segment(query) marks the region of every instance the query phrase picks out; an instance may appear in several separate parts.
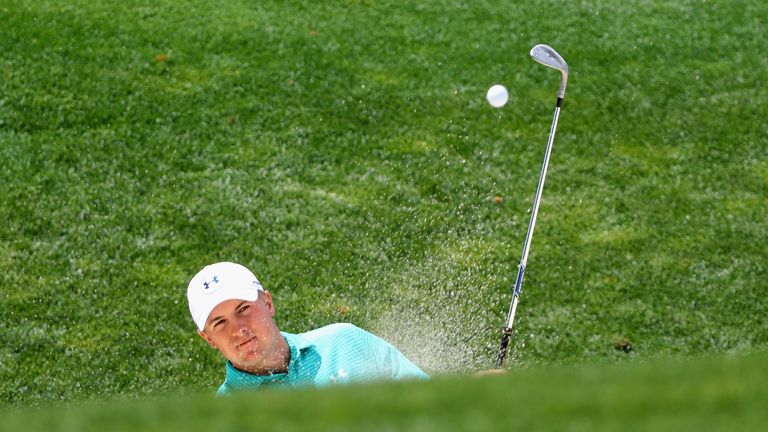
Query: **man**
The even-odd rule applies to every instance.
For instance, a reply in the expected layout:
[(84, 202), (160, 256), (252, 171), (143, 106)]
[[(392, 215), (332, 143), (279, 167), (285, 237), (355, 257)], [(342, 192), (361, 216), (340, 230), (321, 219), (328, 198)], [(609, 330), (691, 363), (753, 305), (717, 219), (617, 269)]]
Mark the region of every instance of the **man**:
[(335, 324), (300, 334), (292, 334), (280, 331), (274, 321), (275, 309), (270, 292), (265, 290), (252, 272), (242, 265), (228, 262), (219, 262), (205, 267), (193, 277), (188, 286), (187, 294), (190, 312), (200, 335), (212, 347), (220, 352), (226, 360), (226, 377), (218, 392), (224, 394), (240, 389), (273, 386), (295, 387), (304, 386), (322, 386), (352, 382), (389, 379), (424, 378), (429, 377), (389, 343), (351, 324)]

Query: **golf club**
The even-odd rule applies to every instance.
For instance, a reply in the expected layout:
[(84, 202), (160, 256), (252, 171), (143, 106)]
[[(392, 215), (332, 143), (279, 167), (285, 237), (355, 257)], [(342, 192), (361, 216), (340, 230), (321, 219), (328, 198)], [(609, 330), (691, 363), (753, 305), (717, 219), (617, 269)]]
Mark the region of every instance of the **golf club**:
[(531, 217), (529, 223), (513, 292), (513, 296), (503, 332), (501, 344), (496, 363), (496, 368), (501, 368), (507, 353), (512, 330), (513, 323), (521, 292), (530, 246), (539, 208), (542, 193), (559, 116), (566, 88), (568, 73), (568, 67), (566, 62), (554, 49), (547, 45), (540, 44), (533, 47), (530, 52), (530, 56), (537, 62), (561, 72), (562, 77), (546, 149), (543, 163), (533, 203)]

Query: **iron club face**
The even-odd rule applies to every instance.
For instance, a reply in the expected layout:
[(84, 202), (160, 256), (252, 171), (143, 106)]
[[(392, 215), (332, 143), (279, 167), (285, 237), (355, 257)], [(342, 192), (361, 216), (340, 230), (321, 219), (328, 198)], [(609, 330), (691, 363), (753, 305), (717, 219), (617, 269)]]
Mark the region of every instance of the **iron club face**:
[(560, 89), (558, 93), (558, 98), (563, 98), (567, 84), (568, 72), (568, 66), (564, 59), (551, 47), (545, 44), (540, 44), (533, 47), (529, 53), (533, 60), (546, 66), (554, 69), (560, 71), (562, 75)]

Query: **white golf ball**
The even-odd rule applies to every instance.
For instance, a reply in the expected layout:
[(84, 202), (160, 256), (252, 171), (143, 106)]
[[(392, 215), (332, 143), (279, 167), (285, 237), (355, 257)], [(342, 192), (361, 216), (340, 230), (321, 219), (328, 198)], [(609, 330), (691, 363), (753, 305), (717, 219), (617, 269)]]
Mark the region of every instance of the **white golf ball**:
[(502, 107), (507, 103), (508, 99), (508, 91), (503, 85), (497, 84), (489, 88), (486, 95), (487, 100), (492, 107), (498, 108)]

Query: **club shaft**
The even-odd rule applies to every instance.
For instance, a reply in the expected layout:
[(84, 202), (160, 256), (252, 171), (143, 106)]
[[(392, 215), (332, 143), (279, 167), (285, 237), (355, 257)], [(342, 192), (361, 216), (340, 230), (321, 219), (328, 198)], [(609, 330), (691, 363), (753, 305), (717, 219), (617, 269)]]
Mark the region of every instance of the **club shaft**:
[[(539, 209), (550, 158), (560, 111), (561, 98), (558, 98), (558, 102), (555, 109), (549, 135), (544, 158), (537, 187), (536, 193), (534, 198), (531, 217), (529, 223), (521, 258), (520, 266), (524, 268), (527, 264), (530, 247)], [(522, 278), (518, 281), (520, 285), (515, 287), (515, 293), (519, 295), (522, 283)]]
[(507, 353), (516, 311), (518, 305), (523, 283), (525, 270), (537, 217), (553, 144), (563, 98), (558, 97), (549, 134), (547, 145), (534, 200), (531, 211), (531, 215), (526, 236), (513, 292), (513, 296), (508, 313), (504, 329), (500, 350), (497, 359), (496, 367), (500, 368), (502, 365)]

